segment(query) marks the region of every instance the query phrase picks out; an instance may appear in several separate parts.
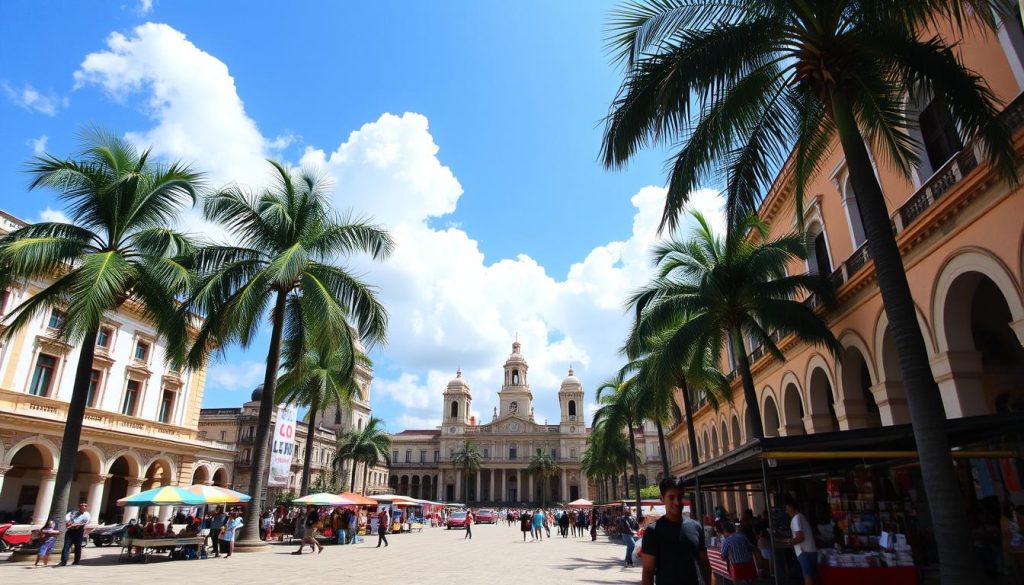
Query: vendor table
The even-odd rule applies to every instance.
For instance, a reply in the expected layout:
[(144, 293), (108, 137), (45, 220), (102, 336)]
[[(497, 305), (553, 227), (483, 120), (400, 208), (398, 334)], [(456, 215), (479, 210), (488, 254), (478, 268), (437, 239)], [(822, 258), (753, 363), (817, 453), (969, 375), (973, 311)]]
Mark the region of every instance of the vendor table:
[(119, 558), (119, 562), (130, 558), (130, 552), (133, 547), (137, 547), (142, 549), (143, 562), (148, 562), (149, 554), (155, 550), (166, 549), (172, 550), (178, 547), (194, 546), (201, 547), (205, 545), (205, 537), (201, 536), (194, 537), (154, 538), (144, 538), (124, 539), (122, 542), (122, 550)]
[(822, 585), (861, 585), (867, 583), (874, 585), (915, 585), (918, 581), (918, 571), (916, 567), (838, 567), (823, 565), (819, 565), (819, 574)]

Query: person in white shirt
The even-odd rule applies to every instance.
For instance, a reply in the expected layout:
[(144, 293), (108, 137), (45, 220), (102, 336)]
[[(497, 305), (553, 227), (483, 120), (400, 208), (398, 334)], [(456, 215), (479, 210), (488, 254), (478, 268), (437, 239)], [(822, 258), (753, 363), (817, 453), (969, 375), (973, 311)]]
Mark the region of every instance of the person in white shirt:
[(815, 540), (810, 523), (804, 514), (800, 513), (795, 500), (788, 499), (785, 505), (787, 514), (792, 518), (790, 526), (793, 537), (788, 542), (793, 545), (801, 570), (805, 585), (816, 585), (818, 581), (818, 555)]
[(65, 518), (66, 524), (66, 530), (64, 544), (62, 550), (60, 563), (56, 566), (61, 567), (66, 567), (72, 545), (74, 548), (74, 565), (80, 565), (82, 542), (84, 534), (84, 529), (91, 519), (87, 503), (83, 502), (79, 504), (78, 511), (68, 512)]

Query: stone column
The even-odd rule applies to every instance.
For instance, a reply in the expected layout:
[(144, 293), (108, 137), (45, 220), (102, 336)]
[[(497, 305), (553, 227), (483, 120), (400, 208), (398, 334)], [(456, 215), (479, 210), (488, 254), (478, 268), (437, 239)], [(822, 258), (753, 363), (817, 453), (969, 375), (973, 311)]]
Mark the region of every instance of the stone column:
[(910, 423), (910, 416), (903, 386), (901, 381), (883, 381), (870, 388), (879, 409), (879, 413), (882, 426), (888, 426)]
[[(126, 498), (140, 493), (143, 480), (140, 478), (129, 478), (127, 482), (128, 484), (126, 494)], [(122, 521), (126, 524), (129, 520), (138, 516), (138, 508), (133, 506), (124, 506)]]
[(528, 492), (529, 499), (523, 501), (531, 502), (533, 497), (535, 493), (534, 486), (534, 475), (529, 473), (528, 482), (529, 487)]
[(517, 469), (516, 471), (517, 487), (517, 495), (520, 502), (523, 502), (522, 495), (523, 497), (522, 491), (523, 491), (521, 479), (521, 470)]
[(986, 403), (986, 397), (982, 381), (983, 367), (981, 361), (981, 353), (974, 351), (949, 351), (934, 356), (931, 361), (932, 370), (940, 391), (947, 418), (959, 418), (987, 414), (989, 410)]
[(584, 499), (589, 499), (589, 478), (584, 475), (581, 469), (579, 476), (580, 493), (580, 497)]
[(2, 490), (6, 473), (14, 467), (10, 465), (0, 465), (0, 493), (2, 493)]
[(88, 493), (87, 502), (92, 524), (99, 524), (99, 517), (104, 491), (105, 481), (111, 476), (104, 474), (96, 474), (92, 479)]
[[(40, 486), (35, 503), (32, 520), (32, 524), (44, 524), (49, 516), (55, 487), (56, 471), (47, 471), (42, 473)], [(68, 511), (53, 511), (62, 516)]]
[(460, 500), (461, 496), (462, 476), (462, 470), (456, 470), (455, 479), (454, 493), (456, 502)]
[(482, 474), (480, 470), (478, 470), (475, 475), (476, 475), (476, 488), (475, 497), (477, 502), (482, 501), (482, 494), (481, 490), (482, 484)]
[(490, 501), (497, 501), (495, 486), (495, 470), (492, 468), (490, 471), (490, 478), (489, 491), (488, 495)]
[(568, 477), (567, 470), (563, 468), (561, 472), (561, 483), (560, 487), (561, 491), (561, 495), (560, 500), (564, 502), (568, 502), (568, 496), (569, 492), (568, 487)]
[(499, 501), (506, 502), (508, 501), (507, 488), (507, 471), (503, 468), (500, 473), (501, 481), (499, 489)]

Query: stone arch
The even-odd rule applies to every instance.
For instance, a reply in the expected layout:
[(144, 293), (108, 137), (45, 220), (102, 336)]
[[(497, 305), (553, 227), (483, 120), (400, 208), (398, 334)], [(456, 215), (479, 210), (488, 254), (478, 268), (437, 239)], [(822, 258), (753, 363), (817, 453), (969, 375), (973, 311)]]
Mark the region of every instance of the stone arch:
[(730, 437), (727, 423), (724, 417), (719, 421), (720, 429), (722, 452), (727, 452), (734, 448), (735, 448), (735, 442)]
[(947, 320), (946, 310), (954, 283), (961, 277), (973, 272), (987, 277), (1000, 290), (1009, 310), (1012, 322), (1024, 320), (1024, 303), (1021, 290), (1008, 268), (1000, 260), (989, 253), (978, 249), (969, 249), (956, 252), (945, 262), (935, 282), (933, 296), (932, 311), (933, 323), (936, 333), (936, 338), (939, 351), (947, 351), (956, 346), (956, 342), (950, 343), (951, 338), (957, 337), (958, 331), (948, 331), (950, 324)]
[(737, 414), (733, 413), (731, 422), (732, 428), (733, 446), (735, 448), (745, 443), (741, 430), (741, 426)]
[(807, 411), (804, 405), (804, 397), (798, 380), (793, 372), (788, 372), (783, 376), (782, 387), (782, 410), (784, 434), (788, 436), (806, 434), (803, 419)]
[[(58, 461), (53, 444), (37, 437), (18, 442), (6, 452), (4, 464), (11, 466), (5, 473), (3, 484), (0, 488), (0, 509), (11, 512), (20, 512), (21, 516), (15, 520), (19, 523), (42, 523), (50, 513), (50, 501), (52, 497), (52, 491), (48, 495), (43, 486), (48, 483), (51, 487)], [(24, 496), (30, 496), (33, 501), (21, 501)], [(36, 489), (35, 494), (26, 491)], [(78, 496), (73, 493), (72, 497)]]
[(126, 449), (115, 453), (107, 460), (107, 464), (104, 473), (111, 474), (111, 470), (118, 459), (123, 459), (126, 463), (128, 468), (129, 476), (133, 478), (141, 478), (143, 467), (141, 460), (135, 452), (128, 449)]
[(230, 485), (230, 478), (227, 470), (224, 466), (220, 466), (214, 470), (212, 477), (213, 485), (226, 488)]
[(454, 419), (459, 416), (459, 406), (457, 401), (452, 401), (450, 407), (450, 417)]
[(711, 439), (709, 431), (706, 425), (703, 431), (703, 445), (704, 449), (702, 454), (705, 460), (710, 459), (713, 455)]
[(876, 428), (882, 425), (882, 412), (875, 398), (874, 391), (878, 380), (867, 344), (855, 332), (849, 331), (840, 336), (839, 341), (843, 348), (841, 359), (836, 362), (837, 398), (836, 408), (839, 416), (839, 427), (844, 430), (864, 428)]
[(192, 485), (204, 485), (212, 481), (210, 467), (206, 464), (196, 463), (192, 472)]
[(722, 452), (717, 430), (716, 425), (712, 424), (711, 427), (711, 445), (712, 449), (711, 453), (713, 457), (721, 454)]
[[(878, 373), (880, 383), (889, 380), (892, 373), (898, 373), (898, 365), (895, 361), (895, 347), (891, 346), (891, 355), (888, 359), (885, 354), (886, 344), (891, 342), (891, 335), (888, 332), (889, 321), (883, 307), (877, 316), (874, 337), (874, 349), (872, 353), (876, 361), (876, 369)], [(933, 357), (937, 352), (934, 337), (921, 309), (915, 303), (915, 309), (929, 357)], [(902, 381), (901, 375), (895, 380)], [(889, 358), (891, 363), (886, 363)], [(888, 336), (890, 339), (886, 342)]]
[(173, 463), (165, 455), (158, 455), (150, 460), (145, 466), (144, 485), (144, 489), (149, 489), (153, 487), (172, 485), (176, 485), (177, 481), (177, 471)]
[[(839, 430), (839, 423), (835, 405), (835, 387), (827, 369), (820, 364), (815, 364), (812, 357), (812, 365), (808, 372), (807, 385), (807, 399), (808, 411), (805, 417), (806, 426), (809, 432), (831, 432)], [(815, 358), (821, 358), (817, 354)]]
[(3, 461), (4, 464), (10, 465), (20, 450), (27, 446), (36, 446), (43, 460), (43, 465), (50, 469), (56, 470), (59, 460), (59, 448), (48, 439), (41, 437), (33, 437), (21, 440), (11, 447), (7, 452)]
[(764, 433), (766, 437), (772, 437), (779, 436), (782, 427), (780, 413), (778, 407), (778, 402), (771, 387), (767, 385), (762, 392), (762, 396), (761, 413), (763, 421)]

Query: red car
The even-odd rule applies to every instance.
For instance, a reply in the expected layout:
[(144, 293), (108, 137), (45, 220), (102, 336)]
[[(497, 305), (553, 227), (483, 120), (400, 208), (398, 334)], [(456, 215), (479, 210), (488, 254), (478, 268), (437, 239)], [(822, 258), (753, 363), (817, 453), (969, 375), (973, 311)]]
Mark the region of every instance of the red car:
[(474, 514), (475, 524), (496, 524), (498, 520), (497, 515), (494, 510), (484, 509), (485, 510), (480, 510)]
[(467, 512), (456, 512), (449, 515), (445, 525), (448, 530), (455, 528), (466, 529), (466, 524)]

